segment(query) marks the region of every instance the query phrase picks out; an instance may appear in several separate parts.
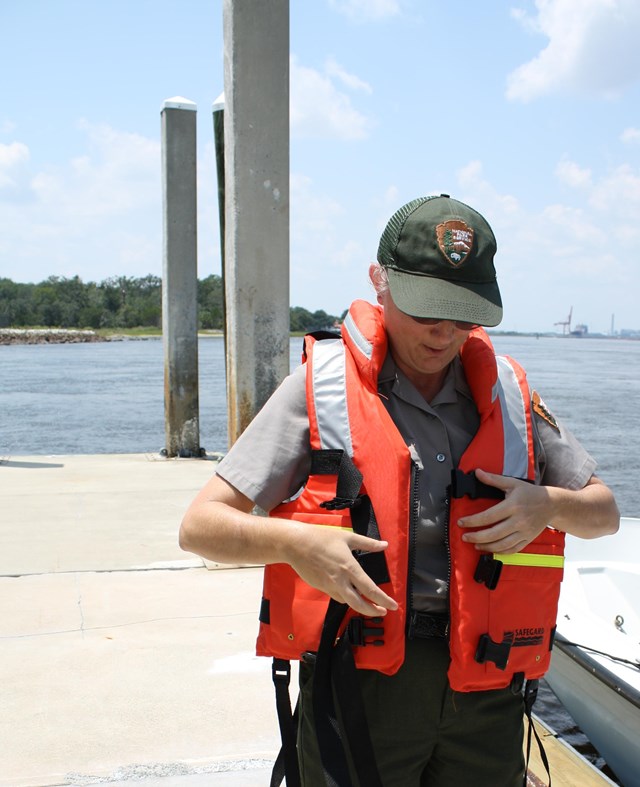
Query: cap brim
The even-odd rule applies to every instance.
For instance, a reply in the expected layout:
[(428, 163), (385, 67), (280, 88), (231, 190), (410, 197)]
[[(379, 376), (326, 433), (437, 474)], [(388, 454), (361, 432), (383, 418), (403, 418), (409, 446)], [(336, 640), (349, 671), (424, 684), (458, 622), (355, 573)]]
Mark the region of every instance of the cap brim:
[(391, 295), (395, 304), (401, 311), (416, 317), (463, 321), (489, 327), (497, 326), (501, 322), (503, 313), (501, 298), (497, 282), (481, 283), (454, 283), (445, 279), (406, 273), (390, 268), (386, 268)]

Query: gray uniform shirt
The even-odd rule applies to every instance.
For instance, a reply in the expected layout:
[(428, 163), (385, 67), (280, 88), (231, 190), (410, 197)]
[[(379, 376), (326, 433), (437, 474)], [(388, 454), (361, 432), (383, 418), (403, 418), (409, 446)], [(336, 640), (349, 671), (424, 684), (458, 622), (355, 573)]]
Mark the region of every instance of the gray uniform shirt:
[[(456, 465), (479, 427), (479, 417), (458, 357), (450, 366), (442, 388), (430, 403), (425, 400), (388, 354), (379, 376), (378, 389), (381, 399), (409, 449), (413, 460), (419, 469), (418, 482), (420, 509), (416, 525), (416, 561), (413, 579), (414, 608), (421, 611), (442, 612), (447, 609), (447, 552), (445, 539), (446, 495), (452, 470)], [(301, 366), (283, 382), (218, 466), (217, 473), (267, 512), (297, 492), (305, 482), (310, 468), (309, 426), (306, 406), (305, 367)], [(566, 428), (559, 424), (557, 429), (543, 418), (535, 415), (537, 480), (545, 485), (581, 489), (593, 474), (597, 464)]]

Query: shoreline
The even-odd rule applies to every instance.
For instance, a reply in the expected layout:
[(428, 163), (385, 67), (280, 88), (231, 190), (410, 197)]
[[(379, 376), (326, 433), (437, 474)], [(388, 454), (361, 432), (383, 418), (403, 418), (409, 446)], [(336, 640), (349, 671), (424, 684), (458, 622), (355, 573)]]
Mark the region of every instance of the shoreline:
[(92, 330), (70, 329), (35, 329), (1, 328), (0, 333), (0, 345), (63, 343), (88, 343), (109, 341), (109, 338), (101, 335)]
[[(90, 329), (40, 328), (0, 328), (0, 345), (27, 345), (114, 342), (123, 341), (139, 341), (157, 339), (162, 339), (162, 333), (131, 333), (120, 333), (106, 334)], [(223, 335), (222, 331), (206, 330), (197, 332), (200, 338), (221, 338)]]

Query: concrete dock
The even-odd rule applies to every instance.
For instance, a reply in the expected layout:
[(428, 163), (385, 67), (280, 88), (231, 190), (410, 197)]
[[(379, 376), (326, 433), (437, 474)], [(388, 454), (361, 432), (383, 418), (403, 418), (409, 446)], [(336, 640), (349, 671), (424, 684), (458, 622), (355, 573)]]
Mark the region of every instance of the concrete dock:
[(143, 454), (119, 455), (10, 457), (0, 460), (0, 783), (4, 787), (50, 787), (54, 785), (123, 784), (177, 786), (268, 784), (270, 765), (280, 747), (268, 660), (253, 656), (261, 585), (261, 568), (208, 569), (202, 560), (179, 550), (176, 530), (189, 501), (216, 469), (213, 461), (168, 459)]
[[(191, 499), (215, 470), (215, 461), (162, 458), (156, 454), (0, 457), (0, 787), (46, 787), (93, 784), (150, 787), (265, 787), (280, 743), (268, 660), (253, 656), (262, 573), (259, 567), (220, 567), (180, 551), (177, 541), (178, 522)], [(587, 768), (562, 746), (565, 761), (553, 773), (554, 784), (583, 786), (610, 783), (592, 768)], [(548, 734), (545, 745), (553, 763), (557, 740)]]

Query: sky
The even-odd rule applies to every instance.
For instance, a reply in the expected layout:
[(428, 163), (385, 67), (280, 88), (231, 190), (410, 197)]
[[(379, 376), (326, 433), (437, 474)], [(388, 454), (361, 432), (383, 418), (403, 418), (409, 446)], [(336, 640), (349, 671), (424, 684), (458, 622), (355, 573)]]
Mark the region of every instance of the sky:
[[(387, 220), (400, 206), (418, 196), (446, 193), (473, 206), (489, 220), (498, 241), (496, 267), (505, 307), (501, 330), (561, 331), (571, 309), (572, 325), (586, 324), (592, 332), (640, 328), (640, 1), (630, 0), (290, 0), (290, 115), (291, 305), (340, 315), (354, 298), (374, 299), (366, 274)], [(160, 153), (160, 113), (164, 100), (180, 95), (198, 104), (198, 277), (220, 272), (217, 194), (211, 107), (223, 89), (222, 0), (0, 0), (0, 87), (0, 276), (20, 282), (39, 282), (53, 275), (98, 282), (113, 276), (162, 275), (162, 207)]]

